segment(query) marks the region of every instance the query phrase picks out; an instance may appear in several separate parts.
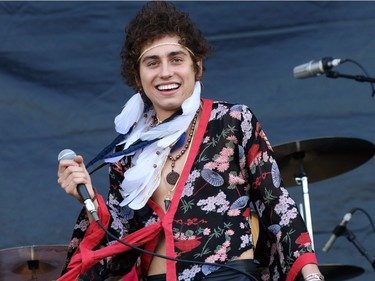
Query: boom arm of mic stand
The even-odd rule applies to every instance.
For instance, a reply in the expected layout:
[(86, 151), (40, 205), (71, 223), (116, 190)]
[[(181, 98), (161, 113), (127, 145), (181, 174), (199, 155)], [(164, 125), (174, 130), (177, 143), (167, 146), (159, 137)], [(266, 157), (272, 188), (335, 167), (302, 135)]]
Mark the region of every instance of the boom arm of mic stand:
[(352, 75), (342, 74), (338, 72), (334, 71), (326, 71), (325, 73), (326, 77), (331, 78), (345, 78), (355, 80), (361, 82), (366, 82), (375, 83), (375, 78), (359, 75)]
[(375, 260), (372, 260), (372, 259), (368, 253), (363, 247), (357, 240), (354, 234), (346, 227), (345, 226), (346, 230), (345, 229), (344, 234), (349, 241), (352, 242), (362, 255), (366, 257), (366, 258), (371, 264), (374, 269), (375, 269)]
[(338, 77), (346, 78), (354, 80), (361, 82), (369, 82), (371, 83), (372, 95), (370, 96), (374, 97), (375, 95), (375, 91), (374, 86), (375, 78), (367, 77), (369, 76), (353, 75), (341, 74), (341, 73), (334, 71), (327, 70), (325, 73), (326, 77), (331, 78), (340, 78)]

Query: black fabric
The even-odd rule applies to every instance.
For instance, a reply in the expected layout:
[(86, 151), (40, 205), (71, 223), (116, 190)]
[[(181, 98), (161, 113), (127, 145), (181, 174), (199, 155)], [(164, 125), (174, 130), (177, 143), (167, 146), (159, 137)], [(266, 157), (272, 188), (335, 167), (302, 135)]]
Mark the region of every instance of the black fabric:
[[(208, 275), (204, 280), (219, 281), (260, 281), (261, 279), (258, 270), (258, 265), (257, 261), (244, 259), (242, 260), (234, 260), (227, 263), (227, 265), (233, 268), (233, 269), (225, 267), (221, 267), (216, 271)], [(248, 275), (245, 275), (239, 271), (245, 272)]]
[(166, 274), (157, 274), (159, 275), (154, 275), (147, 277), (147, 281), (166, 281)]
[[(253, 260), (244, 259), (242, 260), (236, 260), (228, 262), (227, 265), (229, 267), (221, 267), (216, 271), (206, 276), (203, 280), (222, 281), (261, 281), (260, 276), (258, 270), (258, 263)], [(155, 275), (147, 277), (147, 281), (166, 281), (166, 274), (158, 274), (160, 275)], [(240, 272), (246, 273), (246, 275)]]

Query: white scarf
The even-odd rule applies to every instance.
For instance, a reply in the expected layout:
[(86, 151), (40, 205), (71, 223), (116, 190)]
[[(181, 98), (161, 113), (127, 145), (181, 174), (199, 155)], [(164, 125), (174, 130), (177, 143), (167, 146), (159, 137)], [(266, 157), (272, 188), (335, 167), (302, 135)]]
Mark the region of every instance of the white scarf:
[[(147, 202), (160, 183), (160, 176), (161, 170), (170, 152), (170, 145), (176, 142), (180, 137), (188, 128), (194, 116), (200, 105), (200, 97), (201, 89), (200, 82), (196, 82), (194, 89), (193, 94), (182, 103), (182, 114), (177, 116), (169, 122), (162, 123), (154, 127), (151, 126), (152, 121), (152, 117), (156, 113), (152, 107), (147, 113), (147, 118), (144, 114), (144, 103), (139, 93), (135, 94), (125, 105), (123, 110), (115, 119), (115, 125), (116, 131), (123, 134), (127, 133), (134, 124), (136, 125), (122, 143), (125, 143), (124, 150), (138, 140), (146, 140), (161, 139), (152, 143), (141, 150), (136, 151), (132, 159), (132, 166), (125, 172), (120, 191), (124, 199), (119, 206), (129, 205), (129, 207), (135, 210), (142, 208)], [(123, 156), (118, 156), (104, 160), (111, 163), (119, 161)]]

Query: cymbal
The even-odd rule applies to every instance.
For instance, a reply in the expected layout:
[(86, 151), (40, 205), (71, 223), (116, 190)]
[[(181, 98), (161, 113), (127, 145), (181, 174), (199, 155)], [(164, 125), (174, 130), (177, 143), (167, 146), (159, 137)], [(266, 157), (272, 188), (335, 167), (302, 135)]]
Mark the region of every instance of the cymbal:
[(301, 140), (276, 146), (273, 149), (275, 153), (275, 158), (278, 164), (283, 181), (286, 187), (294, 186), (298, 185), (295, 180), (296, 177), (307, 176), (309, 183), (314, 182), (333, 177), (351, 170), (359, 166), (372, 158), (375, 152), (375, 148), (374, 144), (366, 140), (356, 138), (336, 137), (321, 138), (306, 140)]
[(49, 281), (57, 279), (60, 275), (65, 261), (68, 245), (35, 245), (33, 246), (26, 246), (3, 249), (0, 250), (0, 281), (15, 281), (26, 280)]
[(318, 265), (319, 269), (325, 278), (326, 280), (333, 281), (346, 280), (351, 279), (364, 273), (364, 269), (360, 267), (356, 266), (349, 265), (335, 264), (326, 264), (322, 265)]

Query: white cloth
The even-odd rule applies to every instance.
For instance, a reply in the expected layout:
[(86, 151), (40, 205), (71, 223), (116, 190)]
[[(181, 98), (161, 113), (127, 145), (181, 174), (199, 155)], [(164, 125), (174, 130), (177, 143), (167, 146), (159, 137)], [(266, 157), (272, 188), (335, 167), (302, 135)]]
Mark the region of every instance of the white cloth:
[[(122, 143), (125, 143), (124, 150), (138, 140), (152, 140), (160, 137), (160, 140), (152, 143), (143, 149), (135, 152), (132, 158), (132, 167), (125, 172), (124, 179), (121, 185), (121, 193), (124, 199), (120, 204), (122, 206), (129, 205), (129, 207), (136, 210), (142, 208), (146, 203), (160, 183), (160, 176), (161, 170), (170, 152), (170, 145), (176, 142), (179, 138), (188, 128), (194, 116), (200, 105), (200, 99), (201, 89), (200, 82), (196, 82), (194, 89), (193, 94), (182, 103), (182, 114), (177, 116), (169, 122), (163, 123), (153, 127), (151, 125), (152, 117), (155, 113), (152, 107), (147, 113), (147, 118), (144, 114), (144, 103), (139, 93), (135, 94), (125, 105), (123, 110), (115, 119), (115, 125), (116, 131), (123, 134), (127, 133), (134, 124), (136, 125), (131, 132)], [(119, 161), (123, 156), (119, 156), (104, 160), (111, 163)], [(161, 153), (156, 154), (157, 150)]]

